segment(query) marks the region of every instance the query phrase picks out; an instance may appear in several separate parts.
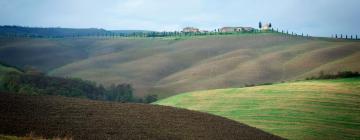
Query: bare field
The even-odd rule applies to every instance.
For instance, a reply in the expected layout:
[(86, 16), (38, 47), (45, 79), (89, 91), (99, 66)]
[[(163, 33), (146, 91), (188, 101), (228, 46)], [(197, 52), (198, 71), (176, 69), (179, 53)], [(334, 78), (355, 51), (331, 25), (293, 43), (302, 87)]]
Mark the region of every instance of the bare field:
[(134, 104), (126, 104), (86, 100), (52, 96), (38, 96), (18, 95), (7, 93), (0, 93), (0, 135), (13, 136), (24, 136), (30, 133), (36, 136), (41, 136), (46, 138), (61, 137), (70, 137), (77, 140), (120, 139), (148, 139), (161, 140), (170, 139), (174, 140), (179, 139), (203, 139), (207, 140), (214, 139), (225, 139), (229, 140), (236, 139), (281, 139), (281, 138), (264, 132), (255, 128), (230, 120), (220, 117), (204, 113), (156, 105)]

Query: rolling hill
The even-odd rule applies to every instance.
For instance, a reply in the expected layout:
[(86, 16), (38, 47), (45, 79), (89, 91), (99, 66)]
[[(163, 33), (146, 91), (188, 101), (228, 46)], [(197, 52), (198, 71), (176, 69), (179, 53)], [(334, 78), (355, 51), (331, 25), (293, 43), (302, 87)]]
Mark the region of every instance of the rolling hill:
[(221, 116), (244, 123), (282, 137), (289, 139), (307, 139), (360, 139), (360, 78), (350, 78), (348, 79), (326, 80), (321, 80), (301, 81), (289, 83), (282, 83), (271, 85), (241, 88), (222, 89), (193, 92), (181, 94), (161, 100), (155, 103), (156, 104), (176, 107), (205, 112)]
[(46, 138), (61, 137), (71, 137), (78, 140), (107, 139), (153, 139), (157, 140), (174, 139), (225, 139), (229, 140), (234, 139), (281, 139), (280, 137), (269, 134), (255, 128), (238, 123), (234, 121), (204, 113), (169, 107), (155, 105), (135, 104), (126, 104), (86, 100), (53, 96), (39, 96), (19, 95), (7, 93), (0, 93), (0, 138), (7, 138), (1, 135), (24, 136), (30, 133), (36, 136), (41, 136)]
[(158, 94), (161, 99), (178, 93), (199, 90), (235, 87), (241, 87), (247, 84), (253, 84), (294, 80), (316, 75), (321, 71), (328, 73), (348, 70), (353, 71), (360, 71), (360, 63), (356, 60), (360, 60), (360, 42), (355, 40), (341, 40), (292, 36), (275, 33), (260, 33), (258, 34), (248, 34), (213, 36), (185, 37), (151, 38), (64, 38), (58, 39), (32, 38), (0, 39), (0, 60), (19, 67), (34, 66), (54, 76), (69, 77), (75, 77), (94, 81), (108, 86), (115, 83), (130, 83), (135, 87), (137, 96), (142, 96), (146, 94)]

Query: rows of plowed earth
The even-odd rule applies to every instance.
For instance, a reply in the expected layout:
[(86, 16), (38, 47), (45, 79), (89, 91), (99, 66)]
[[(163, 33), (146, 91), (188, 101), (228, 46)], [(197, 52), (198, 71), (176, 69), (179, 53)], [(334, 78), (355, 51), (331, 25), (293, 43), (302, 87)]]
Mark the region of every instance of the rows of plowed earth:
[(273, 33), (249, 34), (229, 36), (214, 36), (198, 37), (176, 40), (177, 39), (141, 38), (134, 39), (128, 38), (106, 38), (50, 39), (21, 39), (10, 41), (0, 40), (0, 61), (4, 61), (17, 66), (34, 65), (46, 71), (51, 75), (66, 77), (75, 77), (90, 80), (107, 85), (123, 83), (130, 83), (134, 86), (136, 95), (141, 96), (148, 94), (158, 94), (161, 98), (188, 91), (235, 87), (240, 87), (246, 84), (252, 84), (283, 81), (305, 78), (317, 74), (321, 71), (328, 72), (335, 72), (348, 70), (353, 71), (360, 71), (360, 64), (356, 61), (360, 59), (360, 41), (352, 41), (314, 38), (293, 37)]
[(154, 104), (164, 105), (205, 112), (221, 116), (241, 122), (261, 129), (288, 139), (301, 140), (308, 140), (312, 139), (316, 140), (323, 139), (348, 140), (360, 139), (360, 78), (350, 78), (348, 79), (326, 80), (303, 81), (288, 83), (283, 83), (271, 85), (242, 88), (237, 88), (210, 90), (193, 92), (176, 95), (159, 101)]
[(157, 140), (166, 139), (170, 139), (174, 140), (179, 139), (224, 139), (228, 140), (233, 139), (281, 139), (278, 137), (264, 132), (255, 128), (245, 125), (223, 118), (203, 113), (169, 107), (155, 105), (133, 104), (126, 104), (105, 102), (50, 96), (36, 96), (18, 95), (6, 93), (0, 93), (0, 134), (4, 135), (23, 136), (30, 133), (46, 137), (59, 137), (70, 136), (77, 140), (78, 139), (88, 140), (95, 139), (152, 139)]

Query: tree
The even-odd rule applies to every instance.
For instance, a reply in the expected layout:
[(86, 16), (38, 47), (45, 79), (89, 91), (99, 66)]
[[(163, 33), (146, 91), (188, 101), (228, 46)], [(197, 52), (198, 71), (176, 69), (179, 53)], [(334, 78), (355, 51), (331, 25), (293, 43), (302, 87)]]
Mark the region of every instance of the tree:
[(259, 23), (259, 29), (263, 28), (262, 27), (262, 23), (260, 21)]
[(272, 28), (272, 24), (270, 22), (269, 24), (269, 28)]
[(133, 100), (133, 89), (130, 84), (122, 84), (120, 85), (111, 85), (109, 89), (106, 94), (106, 100), (112, 101), (123, 102), (132, 102)]
[(145, 103), (150, 103), (154, 102), (158, 100), (158, 96), (156, 95), (147, 95), (145, 98)]

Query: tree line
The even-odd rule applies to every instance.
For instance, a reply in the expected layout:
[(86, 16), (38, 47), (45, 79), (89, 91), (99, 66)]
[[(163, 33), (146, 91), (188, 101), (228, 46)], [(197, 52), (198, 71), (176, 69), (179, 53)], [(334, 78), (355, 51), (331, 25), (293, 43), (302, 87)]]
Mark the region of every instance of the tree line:
[(334, 79), (347, 78), (351, 78), (360, 77), (360, 73), (359, 72), (347, 71), (343, 71), (335, 73), (327, 73), (327, 75), (324, 71), (320, 71), (318, 75), (316, 76), (314, 76), (306, 78), (306, 80), (312, 80), (329, 79)]
[(340, 34), (335, 34), (331, 36), (331, 38), (342, 39), (348, 39), (355, 40), (353, 39), (358, 40), (358, 38), (359, 40), (358, 35), (348, 35), (344, 34), (346, 35)]
[[(262, 22), (259, 22), (259, 29), (256, 29), (250, 32), (220, 32), (219, 28), (212, 31), (204, 32), (189, 32), (173, 31), (169, 32), (143, 31), (130, 30), (126, 31), (126, 30), (113, 31), (109, 30), (92, 28), (84, 29), (60, 28), (61, 27), (51, 28), (32, 27), (12, 26), (0, 26), (0, 37), (5, 37), (14, 38), (18, 37), (41, 38), (73, 38), (86, 37), (107, 38), (130, 37), (171, 37), (194, 36), (219, 35), (239, 34), (248, 33), (275, 32), (295, 36), (310, 37), (308, 34), (292, 32), (285, 30), (274, 29), (271, 23), (268, 25), (270, 29), (267, 31), (263, 31), (260, 29), (264, 26)], [(333, 34), (330, 38), (343, 39), (348, 39), (359, 40), (358, 35)]]
[(1, 85), (0, 90), (8, 92), (37, 95), (56, 95), (69, 97), (84, 98), (94, 100), (98, 100), (120, 102), (124, 103), (126, 102), (145, 103), (149, 103), (153, 102), (157, 100), (157, 95), (147, 95), (146, 97), (142, 98), (135, 97), (133, 94), (134, 90), (130, 84), (115, 84), (110, 86), (106, 88), (103, 85), (99, 85), (94, 82), (80, 79), (55, 77), (47, 76), (43, 74), (35, 73), (28, 73), (10, 72), (4, 75), (1, 81)]

